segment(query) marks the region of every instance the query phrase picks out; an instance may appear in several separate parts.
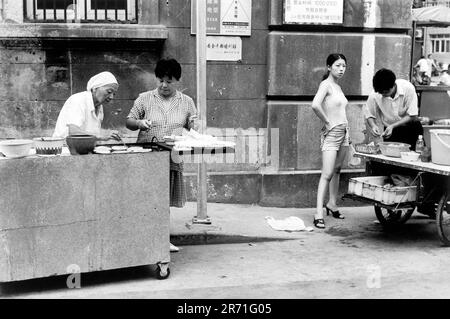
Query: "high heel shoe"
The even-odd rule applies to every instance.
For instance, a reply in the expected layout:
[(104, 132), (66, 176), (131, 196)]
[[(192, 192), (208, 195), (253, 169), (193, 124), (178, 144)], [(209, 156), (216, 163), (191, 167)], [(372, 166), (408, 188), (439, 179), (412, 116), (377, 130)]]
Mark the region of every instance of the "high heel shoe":
[(314, 216), (314, 220), (313, 222), (315, 227), (323, 229), (325, 228), (324, 219), (316, 219)]
[(345, 216), (340, 213), (339, 210), (334, 211), (329, 208), (325, 205), (325, 207), (327, 215), (327, 217), (330, 213), (331, 211), (332, 216), (337, 219), (345, 219)]

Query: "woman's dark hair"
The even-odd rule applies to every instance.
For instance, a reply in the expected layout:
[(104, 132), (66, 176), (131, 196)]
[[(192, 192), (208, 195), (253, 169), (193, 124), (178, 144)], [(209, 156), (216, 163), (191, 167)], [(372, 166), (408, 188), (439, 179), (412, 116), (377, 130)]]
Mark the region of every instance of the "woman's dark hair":
[(155, 70), (155, 76), (160, 79), (161, 79), (165, 76), (166, 76), (170, 78), (175, 78), (178, 82), (181, 76), (181, 67), (179, 63), (174, 59), (162, 59), (157, 62), (157, 64)]
[(383, 68), (376, 72), (373, 78), (373, 87), (375, 92), (380, 93), (384, 91), (387, 91), (393, 88), (395, 84), (396, 78), (396, 76), (393, 71)]
[[(340, 59), (343, 59), (347, 64), (347, 60), (346, 58), (343, 54), (337, 53), (331, 53), (327, 58), (326, 63), (327, 67), (331, 67), (333, 64), (335, 62)], [(323, 80), (325, 80), (327, 78), (328, 78), (330, 72), (327, 70), (322, 79)]]

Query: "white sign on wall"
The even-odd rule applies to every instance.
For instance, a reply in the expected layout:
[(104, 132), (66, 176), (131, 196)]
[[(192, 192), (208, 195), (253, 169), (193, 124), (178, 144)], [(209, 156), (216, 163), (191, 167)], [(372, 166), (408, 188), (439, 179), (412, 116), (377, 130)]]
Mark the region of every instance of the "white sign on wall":
[[(200, 0), (202, 1), (206, 1), (206, 26), (208, 35), (230, 35), (251, 36), (251, 24), (252, 0)], [(191, 33), (196, 34), (196, 0), (191, 0)]]
[(284, 0), (284, 11), (283, 22), (286, 24), (343, 24), (343, 0)]
[(207, 60), (212, 61), (238, 61), (242, 59), (242, 39), (239, 37), (212, 36), (207, 36)]

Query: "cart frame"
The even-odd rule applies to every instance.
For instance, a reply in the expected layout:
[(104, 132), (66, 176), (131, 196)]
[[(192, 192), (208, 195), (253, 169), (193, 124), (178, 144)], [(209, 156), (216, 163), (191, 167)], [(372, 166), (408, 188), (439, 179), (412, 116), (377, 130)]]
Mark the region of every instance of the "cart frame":
[(358, 153), (354, 155), (366, 160), (366, 172), (367, 176), (386, 175), (393, 173), (407, 175), (413, 177), (417, 186), (417, 193), (416, 200), (412, 202), (405, 202), (387, 205), (375, 200), (352, 194), (346, 194), (344, 197), (374, 205), (375, 213), (382, 226), (386, 228), (392, 228), (404, 223), (408, 220), (417, 208), (417, 212), (427, 215), (436, 220), (437, 231), (440, 239), (445, 246), (450, 246), (450, 166), (445, 166), (427, 162), (409, 162), (398, 158), (381, 155)]

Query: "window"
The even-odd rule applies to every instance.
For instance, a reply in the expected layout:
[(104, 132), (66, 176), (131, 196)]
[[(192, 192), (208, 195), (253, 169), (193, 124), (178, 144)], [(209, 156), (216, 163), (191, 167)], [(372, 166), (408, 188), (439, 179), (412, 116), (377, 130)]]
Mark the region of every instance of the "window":
[(34, 22), (82, 22), (137, 23), (137, 0), (25, 0), (25, 9), (27, 19)]
[(425, 1), (423, 6), (427, 7), (434, 6), (445, 6), (450, 7), (450, 1), (448, 0), (427, 0), (429, 1)]
[(432, 53), (441, 53), (450, 52), (450, 34), (434, 34), (436, 35), (431, 35), (431, 43)]

